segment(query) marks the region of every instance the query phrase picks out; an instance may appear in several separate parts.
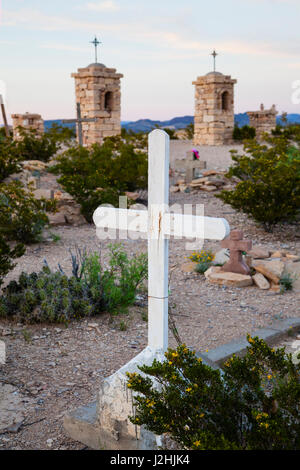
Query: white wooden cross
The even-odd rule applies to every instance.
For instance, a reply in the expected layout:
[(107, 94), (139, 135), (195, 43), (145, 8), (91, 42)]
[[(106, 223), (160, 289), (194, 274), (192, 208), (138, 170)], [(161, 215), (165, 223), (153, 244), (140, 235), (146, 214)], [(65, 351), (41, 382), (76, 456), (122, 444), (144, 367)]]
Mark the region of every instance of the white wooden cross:
[(147, 235), (148, 241), (148, 295), (149, 299), (148, 306), (148, 347), (154, 350), (161, 350), (166, 351), (168, 347), (168, 245), (170, 236), (190, 238), (195, 237), (195, 226), (198, 233), (198, 239), (210, 239), (221, 240), (227, 237), (230, 232), (228, 222), (224, 219), (190, 215), (174, 214), (168, 213), (169, 193), (169, 135), (163, 131), (156, 129), (149, 134), (148, 191), (148, 211), (144, 211), (99, 207), (95, 212), (93, 217), (96, 227), (101, 228), (136, 231)]

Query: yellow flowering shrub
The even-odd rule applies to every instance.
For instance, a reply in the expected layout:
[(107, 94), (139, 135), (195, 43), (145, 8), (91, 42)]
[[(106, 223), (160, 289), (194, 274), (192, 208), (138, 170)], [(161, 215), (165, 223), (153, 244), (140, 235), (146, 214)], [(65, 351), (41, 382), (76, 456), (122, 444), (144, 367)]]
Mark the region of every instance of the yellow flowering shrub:
[(208, 250), (202, 250), (199, 252), (195, 252), (188, 258), (193, 262), (197, 263), (196, 270), (198, 272), (202, 274), (209, 269), (210, 265), (211, 266), (215, 256), (212, 251)]
[(199, 450), (300, 450), (300, 416), (299, 412), (300, 392), (300, 365), (293, 364), (291, 355), (285, 353), (284, 349), (272, 349), (262, 340), (248, 336), (249, 347), (243, 358), (233, 356), (227, 360), (223, 366), (223, 371), (213, 369), (207, 365), (183, 344), (175, 350), (169, 349), (163, 362), (155, 360), (151, 366), (143, 366), (139, 368), (143, 374), (128, 374), (128, 387), (134, 391), (134, 415), (129, 417), (131, 422), (137, 426), (142, 425), (157, 435), (167, 434), (183, 448)]

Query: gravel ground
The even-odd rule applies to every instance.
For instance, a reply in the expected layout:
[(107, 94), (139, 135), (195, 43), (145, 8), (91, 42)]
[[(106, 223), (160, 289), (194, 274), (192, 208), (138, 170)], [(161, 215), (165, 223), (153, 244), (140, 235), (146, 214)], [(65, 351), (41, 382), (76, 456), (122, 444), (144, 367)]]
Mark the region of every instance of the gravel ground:
[[(7, 349), (7, 364), (0, 369), (0, 387), (2, 382), (2, 396), (9, 393), (3, 389), (11, 386), (10, 393), (18, 403), (15, 407), (22, 415), (16, 413), (14, 421), (20, 424), (9, 432), (0, 434), (0, 449), (82, 449), (83, 445), (72, 441), (65, 436), (62, 425), (64, 412), (94, 400), (101, 380), (115, 371), (143, 349), (147, 345), (146, 301), (142, 296), (137, 305), (131, 308), (128, 315), (111, 316), (107, 314), (74, 323), (67, 328), (59, 325), (34, 325), (26, 326), (0, 321), (0, 337), (5, 341)], [(181, 340), (191, 347), (201, 351), (213, 348), (272, 323), (276, 319), (300, 316), (299, 305), (299, 291), (293, 291), (278, 295), (252, 287), (240, 289), (222, 287), (208, 284), (204, 277), (193, 273), (184, 273), (180, 268), (190, 254), (182, 240), (170, 240), (170, 277), (172, 317), (175, 321)], [(107, 242), (101, 242), (97, 239), (94, 227), (86, 225), (79, 227), (62, 227), (51, 230), (61, 237), (56, 243), (46, 243), (30, 246), (6, 280), (17, 279), (21, 271), (37, 271), (42, 267), (44, 257), (53, 269), (59, 262), (66, 271), (70, 272), (70, 256), (67, 249), (74, 249), (75, 244), (93, 251), (101, 249), (104, 261), (107, 253)], [(211, 194), (195, 193), (185, 194), (177, 193), (172, 196), (171, 203), (188, 204), (205, 203), (205, 215), (227, 218), (232, 228), (244, 229), (245, 237), (252, 239), (255, 245), (262, 245), (272, 250), (284, 248), (294, 253), (300, 253), (300, 240), (296, 225), (290, 225), (269, 234), (259, 228), (245, 216), (235, 212), (230, 206), (226, 206)], [(124, 244), (129, 254), (147, 250), (146, 241), (127, 240)], [(204, 247), (219, 250), (219, 243), (206, 242)], [(170, 331), (170, 346), (176, 346), (176, 341)], [(119, 330), (122, 322), (127, 325), (125, 331)], [(2, 398), (0, 389), (0, 407)]]

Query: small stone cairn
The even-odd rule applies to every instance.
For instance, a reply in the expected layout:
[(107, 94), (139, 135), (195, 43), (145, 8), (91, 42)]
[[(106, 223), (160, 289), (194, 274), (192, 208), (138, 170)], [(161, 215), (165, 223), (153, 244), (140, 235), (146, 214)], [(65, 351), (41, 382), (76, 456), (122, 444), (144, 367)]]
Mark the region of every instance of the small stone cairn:
[(177, 182), (169, 188), (171, 193), (181, 192), (202, 191), (209, 192), (213, 192), (221, 190), (232, 190), (234, 187), (234, 181), (230, 180), (225, 177), (226, 171), (224, 170), (206, 170), (201, 172), (201, 176), (192, 180), (189, 184), (184, 178), (178, 178)]

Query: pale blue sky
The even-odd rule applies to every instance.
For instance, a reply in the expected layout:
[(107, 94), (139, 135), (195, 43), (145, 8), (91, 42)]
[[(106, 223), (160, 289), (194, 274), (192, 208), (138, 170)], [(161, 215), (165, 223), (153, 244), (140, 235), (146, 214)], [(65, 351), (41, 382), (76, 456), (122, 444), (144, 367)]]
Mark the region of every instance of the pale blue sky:
[(122, 120), (133, 120), (141, 118), (166, 119), (186, 114), (192, 115), (194, 111), (194, 88), (191, 82), (212, 69), (212, 59), (209, 55), (215, 47), (219, 53), (216, 69), (237, 79), (235, 112), (257, 109), (262, 101), (268, 107), (275, 103), (280, 111), (300, 113), (300, 106), (292, 103), (292, 83), (300, 78), (300, 40), (299, 36), (300, 0), (163, 0), (2, 0), (0, 26), (0, 46), (1, 54), (0, 91), (6, 86), (7, 114), (29, 111), (41, 113), (45, 119), (75, 116), (74, 84), (70, 74), (94, 61), (93, 48), (89, 43), (96, 33), (102, 43), (100, 54), (100, 61), (124, 74), (122, 81)]

